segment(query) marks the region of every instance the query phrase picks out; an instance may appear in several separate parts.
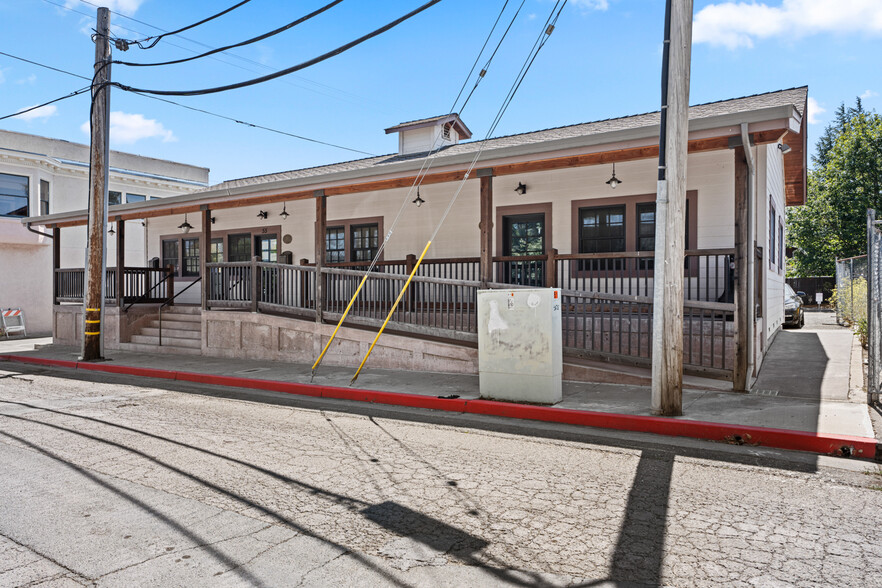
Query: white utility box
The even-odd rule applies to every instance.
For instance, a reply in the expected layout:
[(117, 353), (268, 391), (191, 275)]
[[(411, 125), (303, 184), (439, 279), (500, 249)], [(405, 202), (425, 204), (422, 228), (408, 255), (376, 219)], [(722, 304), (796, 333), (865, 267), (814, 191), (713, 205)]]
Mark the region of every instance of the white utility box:
[(560, 290), (549, 288), (507, 290), (479, 290), (477, 295), (478, 307), (478, 341), (480, 394), (482, 398), (542, 404), (554, 404), (562, 400), (562, 335)]

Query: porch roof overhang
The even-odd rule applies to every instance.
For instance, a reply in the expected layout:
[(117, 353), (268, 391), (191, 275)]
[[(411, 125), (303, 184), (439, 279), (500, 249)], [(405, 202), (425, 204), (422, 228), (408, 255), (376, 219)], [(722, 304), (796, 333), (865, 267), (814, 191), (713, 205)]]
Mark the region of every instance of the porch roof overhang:
[[(311, 198), (318, 194), (333, 196), (389, 189), (410, 187), (423, 162), (421, 156), (394, 161), (395, 155), (372, 159), (370, 164), (338, 171), (333, 164), (298, 177), (276, 174), (262, 181), (258, 178), (229, 182), (197, 192), (171, 197), (109, 207), (108, 217), (111, 221), (140, 219), (183, 214), (206, 209), (216, 210)], [(658, 113), (650, 113), (643, 125), (625, 129), (510, 145), (486, 148), (475, 169), (492, 168), (492, 175), (499, 176), (653, 158), (658, 156)], [(792, 103), (692, 119), (689, 124), (689, 153), (730, 149), (730, 137), (740, 136), (740, 125), (746, 122), (754, 144), (776, 143), (788, 136), (796, 137), (790, 143), (792, 151), (785, 155), (785, 180), (788, 205), (803, 204), (805, 195), (806, 150), (805, 145), (805, 116)], [(439, 152), (432, 167), (436, 170), (423, 178), (423, 185), (463, 180), (479, 143), (472, 142), (476, 149), (447, 153)], [(79, 210), (21, 219), (23, 223), (59, 228), (87, 224), (88, 210)]]

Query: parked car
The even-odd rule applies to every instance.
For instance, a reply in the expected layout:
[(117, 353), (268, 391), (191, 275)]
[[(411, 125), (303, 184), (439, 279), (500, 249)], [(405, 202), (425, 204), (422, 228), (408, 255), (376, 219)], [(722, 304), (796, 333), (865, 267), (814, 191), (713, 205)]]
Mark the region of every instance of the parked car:
[(805, 314), (803, 306), (803, 302), (804, 292), (795, 292), (789, 284), (784, 284), (784, 305), (785, 317), (783, 325), (787, 327), (801, 328), (805, 322)]

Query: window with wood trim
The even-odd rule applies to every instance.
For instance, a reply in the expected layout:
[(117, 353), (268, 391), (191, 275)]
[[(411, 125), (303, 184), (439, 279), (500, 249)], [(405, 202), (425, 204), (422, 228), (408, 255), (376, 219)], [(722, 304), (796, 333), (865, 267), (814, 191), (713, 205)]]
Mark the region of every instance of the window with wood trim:
[(504, 245), (503, 256), (524, 256), (545, 255), (546, 251), (545, 244), (545, 215), (539, 212), (538, 214), (510, 215), (503, 217)]
[(240, 233), (238, 234), (230, 234), (228, 237), (228, 261), (235, 262), (250, 261), (252, 254), (251, 233)]
[(110, 190), (108, 193), (108, 205), (117, 205), (122, 203), (122, 193), (119, 191), (114, 191)]
[(376, 254), (379, 248), (379, 229), (376, 223), (370, 224), (351, 226), (351, 241), (352, 245), (350, 261), (371, 261)]
[(595, 253), (622, 252), (626, 250), (625, 235), (625, 205), (579, 208), (579, 253)]
[(345, 228), (341, 226), (327, 227), (326, 232), (325, 244), (326, 252), (326, 263), (341, 263), (346, 261), (345, 232)]
[(210, 244), (208, 262), (211, 263), (220, 263), (224, 261), (224, 242), (223, 238), (212, 238)]
[(325, 231), (325, 263), (333, 264), (359, 262), (370, 262), (379, 253), (383, 228), (383, 216), (348, 219), (337, 219), (328, 221)]
[(174, 275), (179, 275), (179, 239), (166, 239), (161, 242), (162, 263), (162, 267), (172, 266), (174, 269)]
[(182, 239), (182, 276), (198, 276), (200, 273), (200, 258), (199, 237), (187, 238)]

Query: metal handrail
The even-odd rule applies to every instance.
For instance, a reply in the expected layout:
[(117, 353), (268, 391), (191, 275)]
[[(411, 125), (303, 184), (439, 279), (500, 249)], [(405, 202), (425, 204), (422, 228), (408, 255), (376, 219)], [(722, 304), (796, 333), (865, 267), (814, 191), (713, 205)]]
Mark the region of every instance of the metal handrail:
[(190, 288), (197, 283), (201, 281), (202, 277), (200, 276), (192, 282), (185, 288), (176, 294), (171, 298), (162, 303), (159, 307), (159, 346), (162, 346), (162, 308), (168, 305), (172, 302), (179, 296), (185, 292)]
[(123, 312), (127, 312), (131, 307), (138, 303), (142, 300), (147, 299), (152, 292), (166, 281), (170, 279), (172, 274), (169, 272), (167, 272), (164, 278), (156, 284), (147, 292), (136, 299), (123, 309)]

